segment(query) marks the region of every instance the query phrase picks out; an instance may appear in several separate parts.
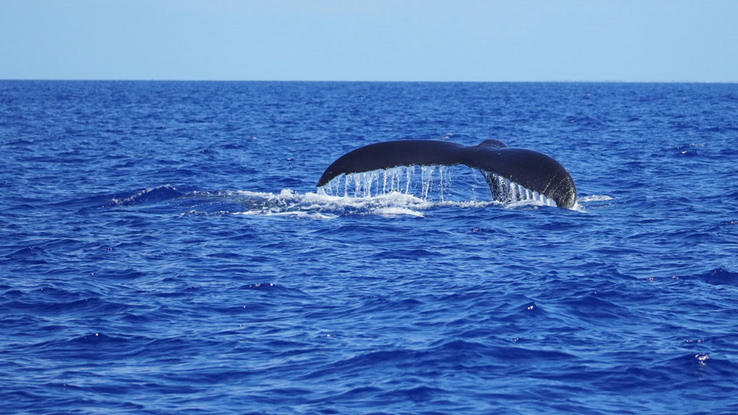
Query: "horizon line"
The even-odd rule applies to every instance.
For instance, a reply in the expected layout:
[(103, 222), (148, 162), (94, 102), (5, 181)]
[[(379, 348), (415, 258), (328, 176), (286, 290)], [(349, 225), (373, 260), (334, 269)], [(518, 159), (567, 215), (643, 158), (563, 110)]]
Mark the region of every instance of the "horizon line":
[(0, 78), (0, 82), (126, 82), (265, 82), (328, 83), (481, 83), (579, 83), (602, 84), (738, 84), (738, 80), (734, 81), (707, 81), (665, 80), (653, 81), (603, 80), (490, 80), (483, 81), (437, 80), (335, 80), (265, 79), (165, 79), (153, 78), (149, 79), (143, 78)]

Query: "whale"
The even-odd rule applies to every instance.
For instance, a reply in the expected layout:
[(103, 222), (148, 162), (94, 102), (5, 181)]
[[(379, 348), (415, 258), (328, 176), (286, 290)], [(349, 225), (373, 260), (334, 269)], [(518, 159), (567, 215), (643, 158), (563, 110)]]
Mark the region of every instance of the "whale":
[(472, 147), (453, 142), (430, 140), (403, 140), (374, 143), (353, 150), (340, 157), (327, 167), (317, 183), (318, 189), (340, 175), (386, 169), (403, 166), (449, 166), (462, 164), (482, 172), (491, 190), (493, 199), (498, 199), (504, 190), (498, 177), (506, 179), (534, 192), (538, 193), (554, 201), (558, 207), (570, 209), (575, 205), (577, 197), (576, 187), (570, 174), (561, 164), (548, 155), (529, 149), (507, 147), (502, 141), (490, 139)]

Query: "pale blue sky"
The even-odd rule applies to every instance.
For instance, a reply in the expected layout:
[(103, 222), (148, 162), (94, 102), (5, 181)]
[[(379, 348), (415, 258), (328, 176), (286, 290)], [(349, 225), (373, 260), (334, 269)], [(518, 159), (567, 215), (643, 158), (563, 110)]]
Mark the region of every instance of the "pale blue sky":
[(0, 0), (0, 79), (291, 80), (436, 81), (521, 81), (738, 82), (738, 1), (723, 0), (361, 0)]

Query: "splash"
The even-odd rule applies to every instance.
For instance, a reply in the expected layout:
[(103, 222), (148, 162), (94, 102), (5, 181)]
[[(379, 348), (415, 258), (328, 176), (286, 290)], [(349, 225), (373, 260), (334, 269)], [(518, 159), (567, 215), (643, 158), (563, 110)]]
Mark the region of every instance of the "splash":
[[(145, 213), (175, 213), (183, 215), (218, 215), (281, 216), (316, 219), (329, 219), (342, 216), (359, 215), (373, 215), (389, 217), (424, 217), (428, 210), (438, 207), (454, 207), (462, 209), (484, 208), (493, 205), (511, 209), (546, 206), (557, 206), (553, 200), (502, 177), (463, 166), (403, 166), (394, 168), (339, 176), (315, 192), (300, 193), (290, 189), (284, 189), (278, 193), (237, 190), (207, 191), (186, 191), (167, 185), (121, 194), (111, 195), (104, 207), (136, 210)], [(573, 209), (584, 211), (578, 203)]]
[(557, 206), (554, 201), (544, 195), (526, 188), (517, 183), (490, 172), (484, 171), (482, 173), (489, 186), (493, 200), (508, 204), (524, 202), (530, 202), (547, 206)]
[(500, 176), (489, 172), (455, 166), (401, 166), (389, 169), (343, 175), (339, 176), (318, 190), (319, 194), (361, 198), (392, 193), (415, 195), (421, 199), (430, 202), (465, 201), (490, 200), (491, 190), (491, 201), (506, 204), (530, 204), (544, 206), (556, 206), (555, 202), (547, 197)]
[(451, 179), (450, 175), (451, 169), (447, 166), (400, 166), (395, 168), (343, 175), (337, 177), (326, 185), (319, 188), (317, 193), (326, 195), (361, 198), (396, 193), (415, 195), (424, 200), (445, 200), (448, 196)]

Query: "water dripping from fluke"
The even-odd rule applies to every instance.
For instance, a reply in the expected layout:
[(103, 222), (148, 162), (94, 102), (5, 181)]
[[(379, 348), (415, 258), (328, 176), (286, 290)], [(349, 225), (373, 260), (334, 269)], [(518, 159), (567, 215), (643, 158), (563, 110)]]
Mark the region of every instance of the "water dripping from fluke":
[[(511, 198), (515, 200), (532, 200), (534, 191), (554, 201), (556, 206), (571, 209), (576, 206), (576, 185), (567, 170), (551, 157), (533, 150), (518, 148), (509, 148), (499, 140), (486, 140), (475, 146), (466, 146), (445, 141), (425, 140), (403, 140), (371, 144), (351, 151), (340, 157), (327, 167), (317, 183), (318, 188), (322, 187), (341, 176), (351, 177), (355, 174), (387, 170), (400, 167), (411, 168), (415, 166), (429, 167), (465, 165), (473, 169), (479, 169), (487, 175), (495, 175), (516, 184), (515, 186), (492, 180), (488, 182), (494, 197)], [(370, 175), (369, 184), (355, 191), (364, 192), (372, 188)], [(425, 198), (427, 193), (426, 188), (421, 188), (417, 194)], [(348, 183), (344, 181), (345, 191), (349, 190)], [(421, 176), (421, 183), (430, 183), (424, 180)], [(518, 186), (522, 186), (526, 191), (521, 190)]]

